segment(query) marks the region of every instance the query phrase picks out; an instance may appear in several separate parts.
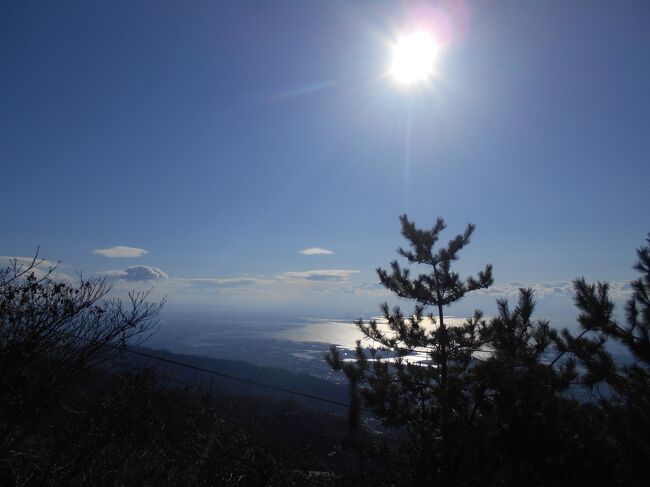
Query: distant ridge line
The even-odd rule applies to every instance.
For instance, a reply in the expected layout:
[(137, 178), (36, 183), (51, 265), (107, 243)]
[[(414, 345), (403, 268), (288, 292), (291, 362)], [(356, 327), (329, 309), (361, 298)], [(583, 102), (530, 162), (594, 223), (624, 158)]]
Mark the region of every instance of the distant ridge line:
[[(306, 393), (268, 384), (254, 380), (239, 377), (229, 374), (167, 358), (155, 355), (138, 350), (133, 349), (125, 345), (117, 345), (106, 343), (100, 343), (91, 339), (83, 337), (75, 336), (74, 338), (115, 350), (128, 352), (132, 354), (144, 357), (166, 363), (229, 379), (256, 386), (305, 398), (319, 401), (347, 408), (351, 408), (350, 404)], [(359, 408), (367, 412), (373, 412), (366, 408)]]

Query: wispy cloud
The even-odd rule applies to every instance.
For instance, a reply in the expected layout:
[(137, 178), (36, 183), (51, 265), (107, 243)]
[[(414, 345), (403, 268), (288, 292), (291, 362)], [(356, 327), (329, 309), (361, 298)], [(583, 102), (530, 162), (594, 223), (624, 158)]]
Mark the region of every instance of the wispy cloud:
[(168, 275), (160, 269), (156, 267), (144, 265), (134, 265), (121, 270), (111, 270), (100, 273), (100, 275), (106, 277), (111, 280), (118, 280), (134, 282), (153, 281), (158, 281), (168, 279)]
[[(514, 281), (506, 283), (498, 283), (485, 290), (479, 291), (479, 293), (497, 296), (517, 296), (520, 288), (532, 288), (537, 297), (544, 298), (554, 296), (572, 298), (574, 294), (573, 282), (569, 281), (535, 282), (525, 282)], [(609, 282), (610, 292), (610, 296), (615, 299), (623, 299), (629, 297), (631, 290), (630, 282), (618, 281)]]
[(269, 101), (273, 101), (296, 97), (310, 94), (334, 87), (335, 83), (332, 81), (325, 81), (321, 82), (317, 82), (294, 87), (275, 94), (269, 97)]
[(310, 247), (299, 251), (300, 254), (307, 255), (330, 255), (334, 254), (334, 252), (330, 250), (324, 248), (316, 247)]
[(147, 250), (140, 248), (125, 246), (113, 246), (108, 248), (102, 249), (97, 249), (93, 250), (93, 253), (101, 255), (108, 258), (135, 258), (140, 257), (147, 254), (149, 252)]
[(31, 269), (30, 273), (34, 273), (35, 277), (42, 278), (47, 276), (54, 281), (70, 283), (78, 279), (79, 276), (74, 277), (60, 270), (68, 267), (57, 262), (47, 259), (36, 258), (35, 262), (33, 257), (15, 256), (0, 256), (0, 268), (4, 268), (16, 266), (25, 270), (34, 263), (36, 266)]
[(313, 270), (294, 272), (286, 272), (278, 276), (280, 279), (287, 280), (315, 282), (344, 282), (348, 280), (350, 276), (359, 272), (358, 270), (338, 269), (328, 269), (324, 270)]
[(269, 284), (273, 282), (272, 280), (254, 277), (242, 276), (244, 277), (220, 278), (178, 278), (174, 279), (174, 282), (181, 285), (186, 285), (197, 288), (213, 288), (217, 289), (226, 288), (234, 288)]
[[(0, 256), (0, 266), (4, 267), (9, 266), (14, 264), (14, 262), (19, 266), (28, 266), (34, 261), (34, 257), (12, 256)], [(37, 258), (35, 262), (36, 264), (40, 263), (39, 267), (43, 267), (52, 268), (59, 266), (59, 263), (51, 260)]]
[(382, 284), (365, 282), (351, 285), (343, 285), (338, 287), (339, 294), (346, 294), (362, 296), (369, 296), (388, 297), (393, 296), (391, 292), (386, 289)]

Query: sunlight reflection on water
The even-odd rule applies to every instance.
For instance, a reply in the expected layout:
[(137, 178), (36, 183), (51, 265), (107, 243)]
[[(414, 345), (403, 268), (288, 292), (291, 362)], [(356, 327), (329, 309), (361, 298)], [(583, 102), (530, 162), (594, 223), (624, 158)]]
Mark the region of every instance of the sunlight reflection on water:
[[(318, 342), (332, 344), (345, 349), (354, 349), (356, 346), (356, 341), (361, 340), (363, 345), (368, 346), (372, 345), (372, 341), (366, 338), (357, 328), (352, 322), (343, 320), (321, 319), (316, 319), (306, 324), (275, 332), (273, 332), (273, 337), (298, 342)], [(447, 316), (445, 319), (445, 323), (452, 326), (462, 324), (466, 318)], [(386, 321), (382, 318), (376, 318), (378, 322), (380, 331), (389, 331)], [(429, 319), (422, 321), (422, 326), (427, 329), (432, 329), (433, 325)]]

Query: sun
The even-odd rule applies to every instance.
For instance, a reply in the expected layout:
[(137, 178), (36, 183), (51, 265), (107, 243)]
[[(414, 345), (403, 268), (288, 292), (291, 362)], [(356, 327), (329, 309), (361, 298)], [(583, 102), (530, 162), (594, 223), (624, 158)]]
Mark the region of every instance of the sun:
[(431, 34), (425, 31), (417, 31), (400, 36), (397, 40), (392, 49), (392, 57), (389, 74), (399, 83), (403, 85), (410, 85), (429, 80), (433, 74), (438, 52), (438, 46)]

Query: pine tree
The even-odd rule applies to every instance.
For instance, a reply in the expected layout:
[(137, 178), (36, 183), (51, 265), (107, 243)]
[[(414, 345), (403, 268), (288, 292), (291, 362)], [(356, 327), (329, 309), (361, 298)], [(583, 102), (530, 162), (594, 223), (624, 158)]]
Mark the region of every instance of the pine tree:
[[(397, 250), (411, 265), (427, 267), (425, 272), (416, 273), (392, 261), (390, 270), (376, 269), (383, 285), (401, 298), (415, 301), (414, 313), (407, 315), (398, 307), (381, 306), (383, 320), (355, 321), (358, 328), (374, 345), (368, 347), (357, 341), (356, 360), (344, 361), (333, 346), (327, 358), (332, 367), (343, 371), (350, 380), (352, 445), (365, 455), (385, 451), (370, 444), (370, 435), (364, 435), (360, 414), (362, 409), (372, 411), (386, 426), (395, 427), (399, 441), (389, 441), (383, 461), (387, 461), (386, 482), (397, 485), (420, 485), (431, 482), (447, 485), (520, 485), (530, 483), (547, 486), (580, 483), (592, 485), (642, 485), (650, 452), (647, 439), (650, 431), (650, 245), (639, 249), (636, 269), (643, 275), (631, 284), (632, 293), (625, 308), (625, 322), (616, 320), (608, 283), (589, 284), (583, 279), (575, 280), (575, 303), (582, 312), (578, 318), (583, 330), (576, 336), (566, 330), (559, 334), (546, 320), (532, 320), (535, 304), (533, 289), (519, 289), (519, 301), (512, 310), (504, 298), (497, 301), (497, 315), (487, 322), (478, 311), (462, 325), (449, 326), (444, 311), (473, 290), (489, 287), (492, 282), (491, 266), (464, 281), (450, 266), (469, 241), (474, 228), (471, 224), (445, 246), (434, 249), (445, 224), (440, 218), (430, 230), (420, 230), (405, 216), (401, 216), (402, 232), (411, 248)], [(630, 352), (627, 364), (613, 356), (607, 342), (616, 341)], [(586, 402), (582, 386), (595, 387), (597, 392)], [(413, 355), (426, 355), (428, 360), (415, 363)]]
[[(545, 485), (572, 484), (587, 478), (591, 486), (593, 477), (587, 477), (582, 470), (578, 475), (573, 463), (584, 456), (594, 457), (594, 451), (584, 452), (594, 443), (582, 434), (587, 430), (590, 417), (579, 410), (579, 404), (569, 398), (568, 390), (576, 376), (575, 361), (566, 360), (556, 366), (550, 365), (547, 359), (557, 334), (547, 320), (533, 320), (533, 314), (536, 307), (532, 288), (520, 288), (518, 301), (513, 310), (506, 299), (497, 299), (497, 314), (482, 330), (486, 351), (473, 369), (476, 387), (483, 392), (476, 397), (476, 431), (472, 432), (475, 447), (469, 452), (479, 459), (481, 481), (486, 485)], [(490, 451), (489, 455), (482, 455), (481, 450)]]
[[(601, 398), (600, 405), (614, 447), (612, 451), (622, 455), (618, 459), (618, 475), (622, 483), (630, 484), (645, 481), (648, 460), (650, 453), (648, 438), (650, 434), (650, 234), (645, 241), (649, 244), (637, 250), (637, 261), (634, 267), (640, 274), (639, 278), (631, 282), (632, 293), (626, 303), (624, 323), (616, 319), (614, 302), (610, 297), (610, 285), (604, 281), (589, 285), (584, 278), (574, 280), (575, 304), (582, 311), (578, 318), (582, 330), (576, 337), (566, 329), (556, 341), (561, 355), (576, 356), (583, 372), (579, 380), (586, 386), (594, 389)], [(611, 340), (627, 350), (628, 360), (622, 361), (614, 357), (608, 344)]]
[[(462, 442), (457, 433), (462, 430), (472, 412), (473, 384), (471, 366), (474, 356), (482, 347), (481, 329), (487, 325), (478, 311), (462, 325), (450, 327), (445, 321), (445, 309), (462, 299), (467, 293), (489, 287), (493, 281), (491, 264), (475, 277), (461, 278), (452, 268), (452, 262), (458, 259), (458, 254), (469, 242), (475, 227), (471, 224), (445, 246), (435, 247), (446, 224), (440, 217), (430, 230), (419, 229), (404, 215), (400, 217), (403, 235), (409, 243), (409, 249), (400, 248), (397, 252), (411, 264), (425, 267), (426, 271), (414, 276), (408, 268), (402, 268), (397, 261), (392, 261), (390, 271), (378, 268), (377, 273), (382, 284), (401, 298), (416, 301), (413, 315), (406, 316), (398, 306), (391, 309), (386, 302), (380, 306), (386, 326), (373, 319), (366, 322), (360, 319), (354, 323), (366, 337), (379, 344), (379, 348), (370, 347), (371, 362), (358, 341), (356, 362), (344, 362), (335, 347), (330, 350), (328, 361), (334, 369), (343, 370), (350, 380), (353, 400), (353, 409), (362, 404), (379, 415), (387, 426), (406, 426), (414, 440), (414, 476), (420, 480), (440, 480), (446, 485), (452, 485), (457, 458), (462, 449)], [(427, 362), (415, 364), (406, 357), (415, 353), (427, 355)], [(358, 421), (358, 411), (352, 410), (353, 425)], [(386, 360), (389, 353), (395, 360)]]

